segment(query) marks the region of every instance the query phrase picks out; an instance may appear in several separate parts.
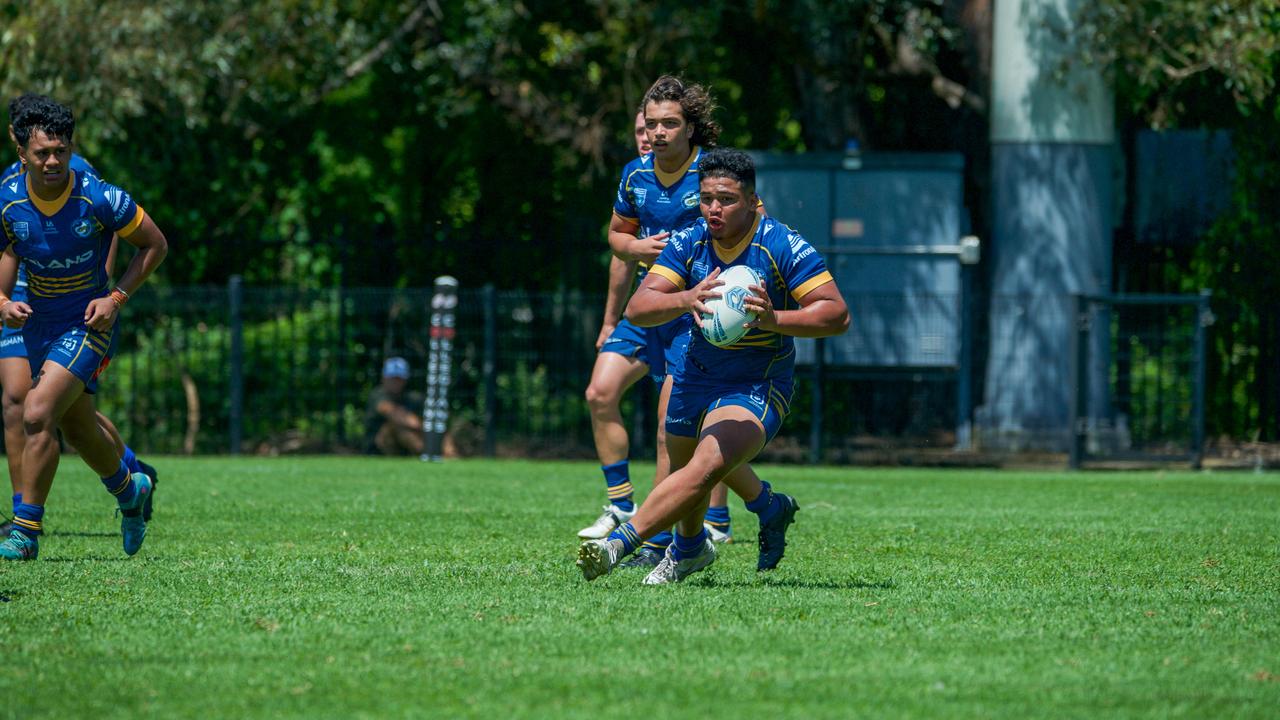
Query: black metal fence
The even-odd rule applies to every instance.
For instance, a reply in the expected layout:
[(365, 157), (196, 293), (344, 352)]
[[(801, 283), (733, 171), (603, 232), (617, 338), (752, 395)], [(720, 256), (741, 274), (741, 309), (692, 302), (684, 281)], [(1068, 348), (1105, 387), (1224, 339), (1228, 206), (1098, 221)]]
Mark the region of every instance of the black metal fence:
[[(423, 388), (426, 380), (431, 306), (430, 288), (303, 290), (241, 287), (234, 279), (228, 287), (148, 288), (132, 301), (122, 319), (119, 350), (99, 389), (99, 406), (117, 422), (131, 444), (155, 453), (320, 453), (365, 451), (367, 442), (364, 414), (368, 393), (378, 382), (382, 359), (392, 354), (407, 357), (412, 367), (411, 387)], [(583, 396), (595, 357), (594, 344), (600, 324), (603, 297), (574, 291), (547, 293), (499, 291), (492, 287), (459, 291), (446, 454), (467, 456), (590, 457), (594, 455), (588, 411)], [(956, 425), (955, 383), (943, 376), (847, 373), (829, 367), (816, 392), (812, 368), (798, 369), (793, 411), (782, 434), (770, 446), (770, 459), (804, 461), (815, 441), (825, 449), (821, 459), (848, 460), (854, 452), (904, 444), (950, 450)], [(623, 411), (633, 424), (633, 457), (651, 452), (656, 391), (643, 380), (624, 400)], [(814, 400), (822, 413), (815, 425)], [(861, 301), (857, 295), (849, 297), (851, 308)], [(950, 307), (955, 297), (938, 301)]]
[(1076, 336), (1073, 343), (1070, 466), (1076, 468), (1096, 460), (1184, 460), (1199, 468), (1204, 454), (1205, 424), (1207, 329), (1212, 321), (1208, 291), (1197, 295), (1079, 295), (1075, 297)]

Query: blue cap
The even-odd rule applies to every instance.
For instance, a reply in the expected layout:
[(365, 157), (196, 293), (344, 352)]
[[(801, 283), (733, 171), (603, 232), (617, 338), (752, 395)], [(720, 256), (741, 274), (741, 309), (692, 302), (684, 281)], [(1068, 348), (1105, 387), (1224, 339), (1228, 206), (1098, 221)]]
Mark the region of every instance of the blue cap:
[(384, 363), (381, 376), (407, 379), (411, 376), (408, 361), (401, 357), (392, 357), (387, 359)]

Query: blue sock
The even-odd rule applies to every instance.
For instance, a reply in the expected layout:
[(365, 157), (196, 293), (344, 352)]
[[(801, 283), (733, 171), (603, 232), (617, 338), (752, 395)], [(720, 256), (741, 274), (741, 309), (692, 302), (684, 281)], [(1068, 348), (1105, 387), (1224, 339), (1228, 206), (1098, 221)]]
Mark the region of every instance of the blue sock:
[(640, 538), (630, 521), (619, 526), (609, 535), (608, 540), (620, 540), (623, 544), (623, 556), (632, 553), (640, 543)]
[(657, 551), (664, 554), (666, 549), (671, 543), (673, 538), (673, 533), (668, 530), (664, 530), (643, 543), (644, 547)]
[(22, 493), (15, 493), (12, 497), (12, 512), (15, 516), (18, 508), (22, 503)]
[(705, 528), (702, 528), (696, 537), (687, 538), (677, 532), (674, 535), (674, 543), (673, 556), (677, 561), (696, 556), (700, 553), (705, 543), (707, 535)]
[(624, 460), (608, 465), (600, 466), (606, 481), (608, 496), (612, 504), (624, 511), (630, 512), (634, 510), (633, 493), (633, 487), (629, 479), (629, 460)]
[(45, 510), (44, 505), (35, 505), (23, 503), (15, 511), (15, 517), (13, 523), (15, 529), (32, 538), (39, 536), (43, 530), (42, 521)]
[(122, 460), (116, 472), (110, 476), (101, 478), (102, 483), (111, 494), (115, 496), (120, 505), (130, 505), (136, 496), (136, 487), (132, 480), (131, 474)]
[(729, 510), (728, 506), (710, 506), (706, 512), (705, 519), (706, 524), (724, 533), (729, 533), (731, 526)]
[(143, 472), (135, 453), (129, 446), (125, 445), (123, 454), (122, 461), (130, 473)]
[(756, 499), (746, 503), (746, 509), (756, 515), (762, 525), (770, 521), (781, 509), (781, 501), (776, 498), (768, 482), (762, 481), (762, 490)]

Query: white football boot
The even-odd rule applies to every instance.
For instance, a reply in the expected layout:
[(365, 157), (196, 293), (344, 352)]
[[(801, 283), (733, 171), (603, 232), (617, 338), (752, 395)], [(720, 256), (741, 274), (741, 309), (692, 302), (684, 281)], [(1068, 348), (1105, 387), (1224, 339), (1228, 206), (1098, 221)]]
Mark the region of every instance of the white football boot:
[(629, 521), (635, 516), (637, 510), (625, 511), (612, 504), (603, 507), (603, 513), (593, 523), (577, 533), (580, 538), (587, 539), (600, 539), (608, 537), (610, 533), (620, 525)]
[(675, 542), (668, 546), (666, 554), (660, 564), (651, 571), (643, 580), (643, 584), (650, 585), (678, 583), (690, 575), (703, 570), (716, 560), (717, 552), (715, 544), (708, 538), (704, 543), (701, 552), (696, 556), (677, 561), (674, 557)]
[(589, 581), (611, 572), (618, 562), (622, 553), (623, 543), (618, 540), (594, 539), (583, 542), (579, 548), (576, 564), (583, 574), (585, 580)]

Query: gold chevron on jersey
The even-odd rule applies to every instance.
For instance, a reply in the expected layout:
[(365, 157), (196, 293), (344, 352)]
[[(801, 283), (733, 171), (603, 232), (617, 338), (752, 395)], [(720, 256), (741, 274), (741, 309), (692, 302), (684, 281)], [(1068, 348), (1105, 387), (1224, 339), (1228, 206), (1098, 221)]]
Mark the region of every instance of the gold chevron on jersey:
[(61, 278), (37, 275), (28, 268), (28, 290), (34, 295), (41, 297), (53, 297), (92, 288), (95, 284), (96, 270), (91, 270), (69, 277)]

